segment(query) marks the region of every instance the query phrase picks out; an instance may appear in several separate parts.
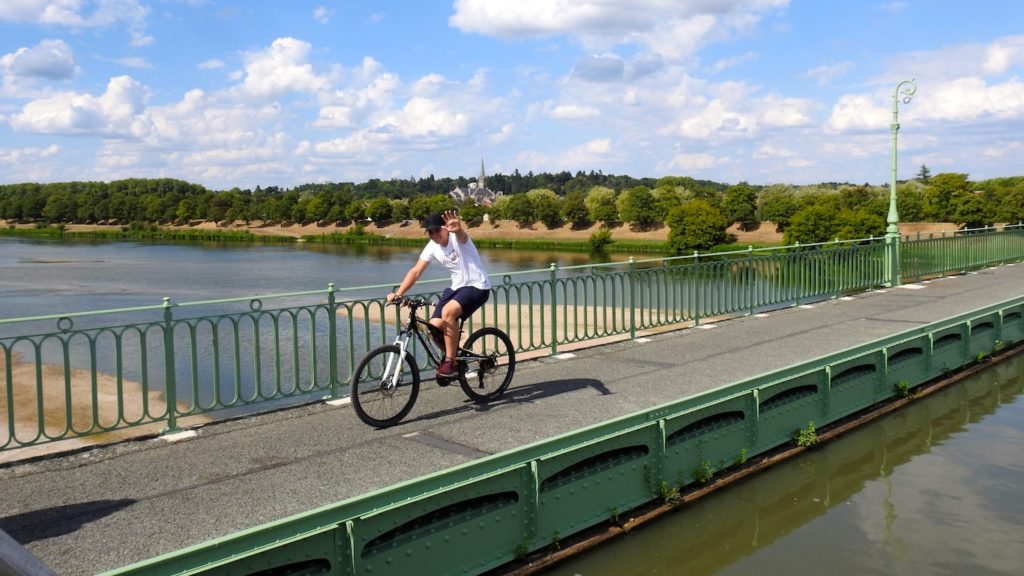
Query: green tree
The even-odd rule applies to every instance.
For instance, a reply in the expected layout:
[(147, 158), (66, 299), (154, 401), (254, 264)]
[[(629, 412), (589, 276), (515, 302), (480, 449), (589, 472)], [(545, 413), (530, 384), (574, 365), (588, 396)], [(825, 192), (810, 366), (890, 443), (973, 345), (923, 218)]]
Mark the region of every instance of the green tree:
[(769, 187), (760, 194), (758, 201), (758, 219), (762, 221), (770, 221), (774, 223), (777, 231), (784, 231), (790, 224), (791, 219), (798, 209), (795, 193), (792, 187), (788, 185), (777, 184)]
[(516, 222), (521, 227), (529, 227), (534, 221), (533, 207), (529, 197), (525, 194), (517, 194), (510, 197), (508, 201), (507, 212), (507, 218)]
[(925, 203), (925, 216), (933, 221), (954, 221), (954, 211), (959, 199), (970, 194), (971, 190), (967, 174), (955, 173), (940, 173), (930, 178), (924, 195)]
[(380, 224), (391, 220), (392, 216), (392, 210), (391, 201), (385, 197), (379, 197), (369, 201), (366, 212), (367, 216), (376, 223)]
[(757, 220), (756, 215), (757, 191), (745, 182), (741, 182), (726, 189), (722, 198), (721, 210), (729, 224), (739, 224), (742, 230), (752, 230)]
[(561, 227), (563, 223), (560, 210), (561, 206), (561, 200), (553, 190), (542, 188), (530, 190), (526, 195), (529, 198), (533, 215), (533, 220), (542, 222), (549, 229), (553, 229)]
[(836, 221), (838, 212), (831, 206), (813, 204), (802, 208), (793, 215), (789, 227), (785, 230), (784, 239), (785, 244), (794, 244), (798, 242), (804, 244), (827, 242), (835, 239), (837, 228)]
[(585, 201), (591, 220), (597, 222), (604, 222), (606, 226), (613, 224), (619, 221), (618, 211), (615, 203), (616, 195), (615, 191), (610, 188), (602, 186), (594, 186), (587, 194)]
[(963, 228), (979, 228), (992, 225), (994, 221), (993, 215), (985, 198), (980, 194), (968, 194), (957, 197), (953, 202), (951, 222), (961, 224)]
[(670, 211), (675, 208), (682, 205), (686, 199), (685, 196), (685, 189), (677, 186), (660, 185), (651, 192), (654, 196), (658, 212), (658, 218), (659, 222), (665, 222)]
[(585, 229), (591, 225), (590, 214), (585, 203), (586, 194), (580, 190), (573, 190), (566, 195), (562, 202), (561, 209), (561, 215), (564, 220), (570, 223), (573, 230)]
[(625, 222), (630, 223), (634, 229), (640, 231), (649, 230), (662, 222), (659, 218), (657, 203), (651, 191), (645, 186), (638, 186), (629, 189), (619, 196), (616, 203), (620, 218)]
[[(924, 221), (925, 217), (925, 185), (915, 180), (897, 185), (897, 210), (900, 222), (919, 222)], [(884, 215), (888, 216), (888, 195), (886, 194)]]
[(391, 218), (397, 221), (403, 221), (409, 219), (409, 204), (404, 200), (400, 200), (396, 199), (391, 201)]
[(841, 210), (836, 217), (835, 228), (836, 226), (835, 237), (842, 240), (864, 239), (871, 237), (879, 237), (884, 235), (886, 227), (885, 219), (865, 207), (862, 207), (856, 210), (848, 209)]
[(1000, 200), (997, 211), (997, 218), (1002, 222), (1013, 224), (1024, 221), (1024, 183), (1005, 193)]
[(409, 201), (409, 217), (422, 222), (431, 212), (431, 206), (429, 197), (425, 196), (414, 196)]
[(669, 213), (667, 223), (669, 227), (669, 245), (676, 253), (680, 253), (694, 250), (707, 250), (727, 240), (726, 228), (729, 224), (720, 211), (704, 200), (692, 200), (674, 209)]
[(931, 176), (930, 171), (926, 165), (922, 164), (916, 176), (916, 181), (927, 184)]

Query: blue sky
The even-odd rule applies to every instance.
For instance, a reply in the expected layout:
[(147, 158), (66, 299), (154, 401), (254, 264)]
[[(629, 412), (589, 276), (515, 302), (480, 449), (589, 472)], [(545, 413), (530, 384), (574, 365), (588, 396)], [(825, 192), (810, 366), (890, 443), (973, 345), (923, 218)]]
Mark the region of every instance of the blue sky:
[(894, 2), (791, 0), (495, 0), (338, 2), (182, 0), (0, 0), (0, 183), (174, 177), (216, 189), (391, 178), (475, 176), (482, 157), (489, 172), (599, 171), (642, 177), (677, 175), (727, 182), (806, 184), (827, 181), (885, 184), (890, 176), (892, 94), (900, 80), (916, 78), (917, 91), (910, 103), (900, 103), (900, 178), (911, 178), (924, 163), (933, 172), (964, 172), (974, 179), (1024, 175), (1024, 0), (906, 0)]

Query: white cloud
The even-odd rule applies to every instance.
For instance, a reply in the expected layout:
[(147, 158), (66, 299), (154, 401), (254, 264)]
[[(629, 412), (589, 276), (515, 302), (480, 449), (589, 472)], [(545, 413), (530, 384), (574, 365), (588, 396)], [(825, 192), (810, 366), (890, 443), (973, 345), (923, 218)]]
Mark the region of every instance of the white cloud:
[(51, 157), (59, 153), (61, 150), (60, 145), (52, 144), (44, 148), (33, 147), (16, 149), (8, 149), (0, 148), (0, 164), (15, 166), (24, 162)]
[(286, 37), (275, 40), (268, 49), (246, 54), (245, 78), (241, 88), (246, 94), (259, 98), (275, 98), (289, 92), (318, 92), (330, 87), (326, 77), (317, 75), (307, 60), (311, 47), (308, 43), (297, 39)]
[(218, 59), (208, 59), (198, 64), (197, 68), (204, 70), (210, 70), (223, 68), (225, 64), (222, 60)]
[(123, 58), (112, 60), (122, 66), (139, 69), (154, 69), (153, 65), (145, 59), (140, 57), (125, 57)]
[(840, 97), (833, 107), (831, 115), (827, 123), (827, 128), (836, 132), (883, 129), (889, 122), (892, 113), (872, 98), (864, 95), (845, 95)]
[(62, 92), (49, 97), (35, 100), (25, 105), (21, 112), (10, 117), (8, 122), (16, 131), (43, 133), (117, 135), (127, 135), (136, 116), (142, 109), (149, 92), (140, 84), (129, 76), (118, 76), (110, 80), (104, 93), (98, 96), (73, 92)]
[(517, 38), (567, 35), (574, 37), (585, 47), (593, 51), (606, 50), (616, 45), (632, 44), (642, 46), (652, 53), (674, 61), (689, 59), (704, 45), (727, 38), (737, 32), (743, 32), (758, 24), (761, 12), (788, 5), (788, 0), (712, 0), (701, 2), (673, 2), (662, 0), (457, 0), (448, 24), (463, 31), (512, 39)]
[(548, 113), (548, 117), (561, 120), (583, 120), (595, 118), (601, 115), (600, 111), (594, 107), (574, 105), (563, 105), (552, 108)]
[(716, 99), (710, 102), (696, 115), (682, 120), (677, 127), (677, 133), (684, 138), (698, 140), (721, 138), (730, 138), (749, 134), (756, 130), (756, 123), (749, 115), (730, 110), (722, 100)]
[(322, 24), (328, 24), (335, 11), (325, 6), (321, 6), (316, 7), (313, 12), (313, 16), (315, 20)]
[(719, 166), (727, 161), (708, 153), (680, 153), (673, 156), (672, 160), (669, 165), (670, 169), (682, 171), (698, 171), (707, 170)]
[(513, 134), (516, 127), (514, 123), (506, 123), (496, 132), (491, 134), (488, 138), (492, 144), (499, 144), (508, 140)]
[(988, 43), (967, 43), (948, 46), (933, 50), (913, 51), (893, 57), (886, 64), (887, 72), (873, 80), (881, 83), (893, 85), (906, 77), (906, 71), (912, 71), (919, 81), (936, 84), (966, 77), (992, 77), (1024, 72), (1024, 35), (1000, 37)]
[(601, 166), (608, 160), (613, 151), (612, 140), (609, 138), (602, 138), (589, 141), (579, 146), (570, 149), (561, 155), (559, 162), (561, 166), (566, 167), (572, 166), (581, 169), (588, 167)]
[(72, 78), (78, 70), (73, 52), (69, 46), (61, 39), (54, 40), (43, 40), (31, 48), (23, 47), (12, 53), (6, 54), (0, 57), (0, 71), (10, 75), (22, 77), (41, 78), (51, 80), (66, 80)]
[(755, 52), (749, 51), (737, 56), (721, 59), (712, 64), (709, 69), (713, 73), (719, 73), (727, 69), (731, 68), (755, 61), (759, 58)]
[(819, 66), (808, 70), (804, 76), (813, 79), (817, 81), (818, 86), (827, 86), (834, 80), (845, 75), (854, 67), (854, 63), (849, 61), (845, 61), (832, 64)]
[(810, 124), (811, 119), (806, 112), (818, 106), (815, 102), (807, 99), (789, 98), (781, 98), (773, 96), (754, 100), (758, 110), (757, 116), (759, 125), (769, 128), (783, 128), (803, 126)]
[[(918, 81), (917, 90), (910, 103), (901, 102), (899, 110), (901, 123), (926, 121), (963, 123), (990, 120), (1024, 120), (1024, 82), (1014, 79), (1004, 82), (989, 84), (977, 77), (966, 77), (946, 82), (923, 85)], [(875, 131), (884, 130), (891, 123), (893, 86), (889, 91), (872, 94), (854, 94), (841, 96), (833, 108), (827, 124), (828, 129), (835, 132)]]
[(0, 21), (63, 26), (74, 29), (91, 28), (105, 28), (123, 24), (127, 26), (132, 37), (132, 45), (141, 46), (150, 45), (154, 39), (146, 34), (147, 19), (149, 14), (149, 9), (137, 0), (6, 0), (0, 13)]

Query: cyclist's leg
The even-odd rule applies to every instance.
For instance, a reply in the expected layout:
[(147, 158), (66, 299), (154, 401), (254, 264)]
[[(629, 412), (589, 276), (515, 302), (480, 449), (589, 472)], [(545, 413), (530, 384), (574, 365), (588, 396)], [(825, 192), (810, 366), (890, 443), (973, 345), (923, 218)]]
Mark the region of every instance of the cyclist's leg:
[(491, 292), (470, 286), (466, 286), (453, 291), (446, 289), (440, 300), (431, 320), (432, 324), (444, 330), (446, 354), (447, 358), (454, 358), (458, 348), (459, 330), (460, 322), (470, 316), (486, 302)]

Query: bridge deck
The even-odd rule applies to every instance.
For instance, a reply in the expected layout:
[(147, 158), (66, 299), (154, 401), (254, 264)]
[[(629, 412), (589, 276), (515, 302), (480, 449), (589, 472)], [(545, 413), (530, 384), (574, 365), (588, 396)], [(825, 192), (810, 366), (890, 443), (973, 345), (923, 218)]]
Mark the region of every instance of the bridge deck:
[(413, 411), (402, 425), (378, 432), (363, 425), (348, 406), (308, 406), (206, 426), (195, 437), (173, 443), (158, 439), (122, 443), (78, 454), (0, 467), (0, 526), (59, 574), (89, 574), (115, 568), (479, 458), (850, 347), (1020, 295), (1024, 281), (1024, 266), (1019, 264), (887, 290), (749, 317), (576, 351), (574, 359), (545, 358), (520, 364), (511, 389), (502, 400), (482, 408), (468, 402), (458, 387), (439, 388), (427, 381)]

